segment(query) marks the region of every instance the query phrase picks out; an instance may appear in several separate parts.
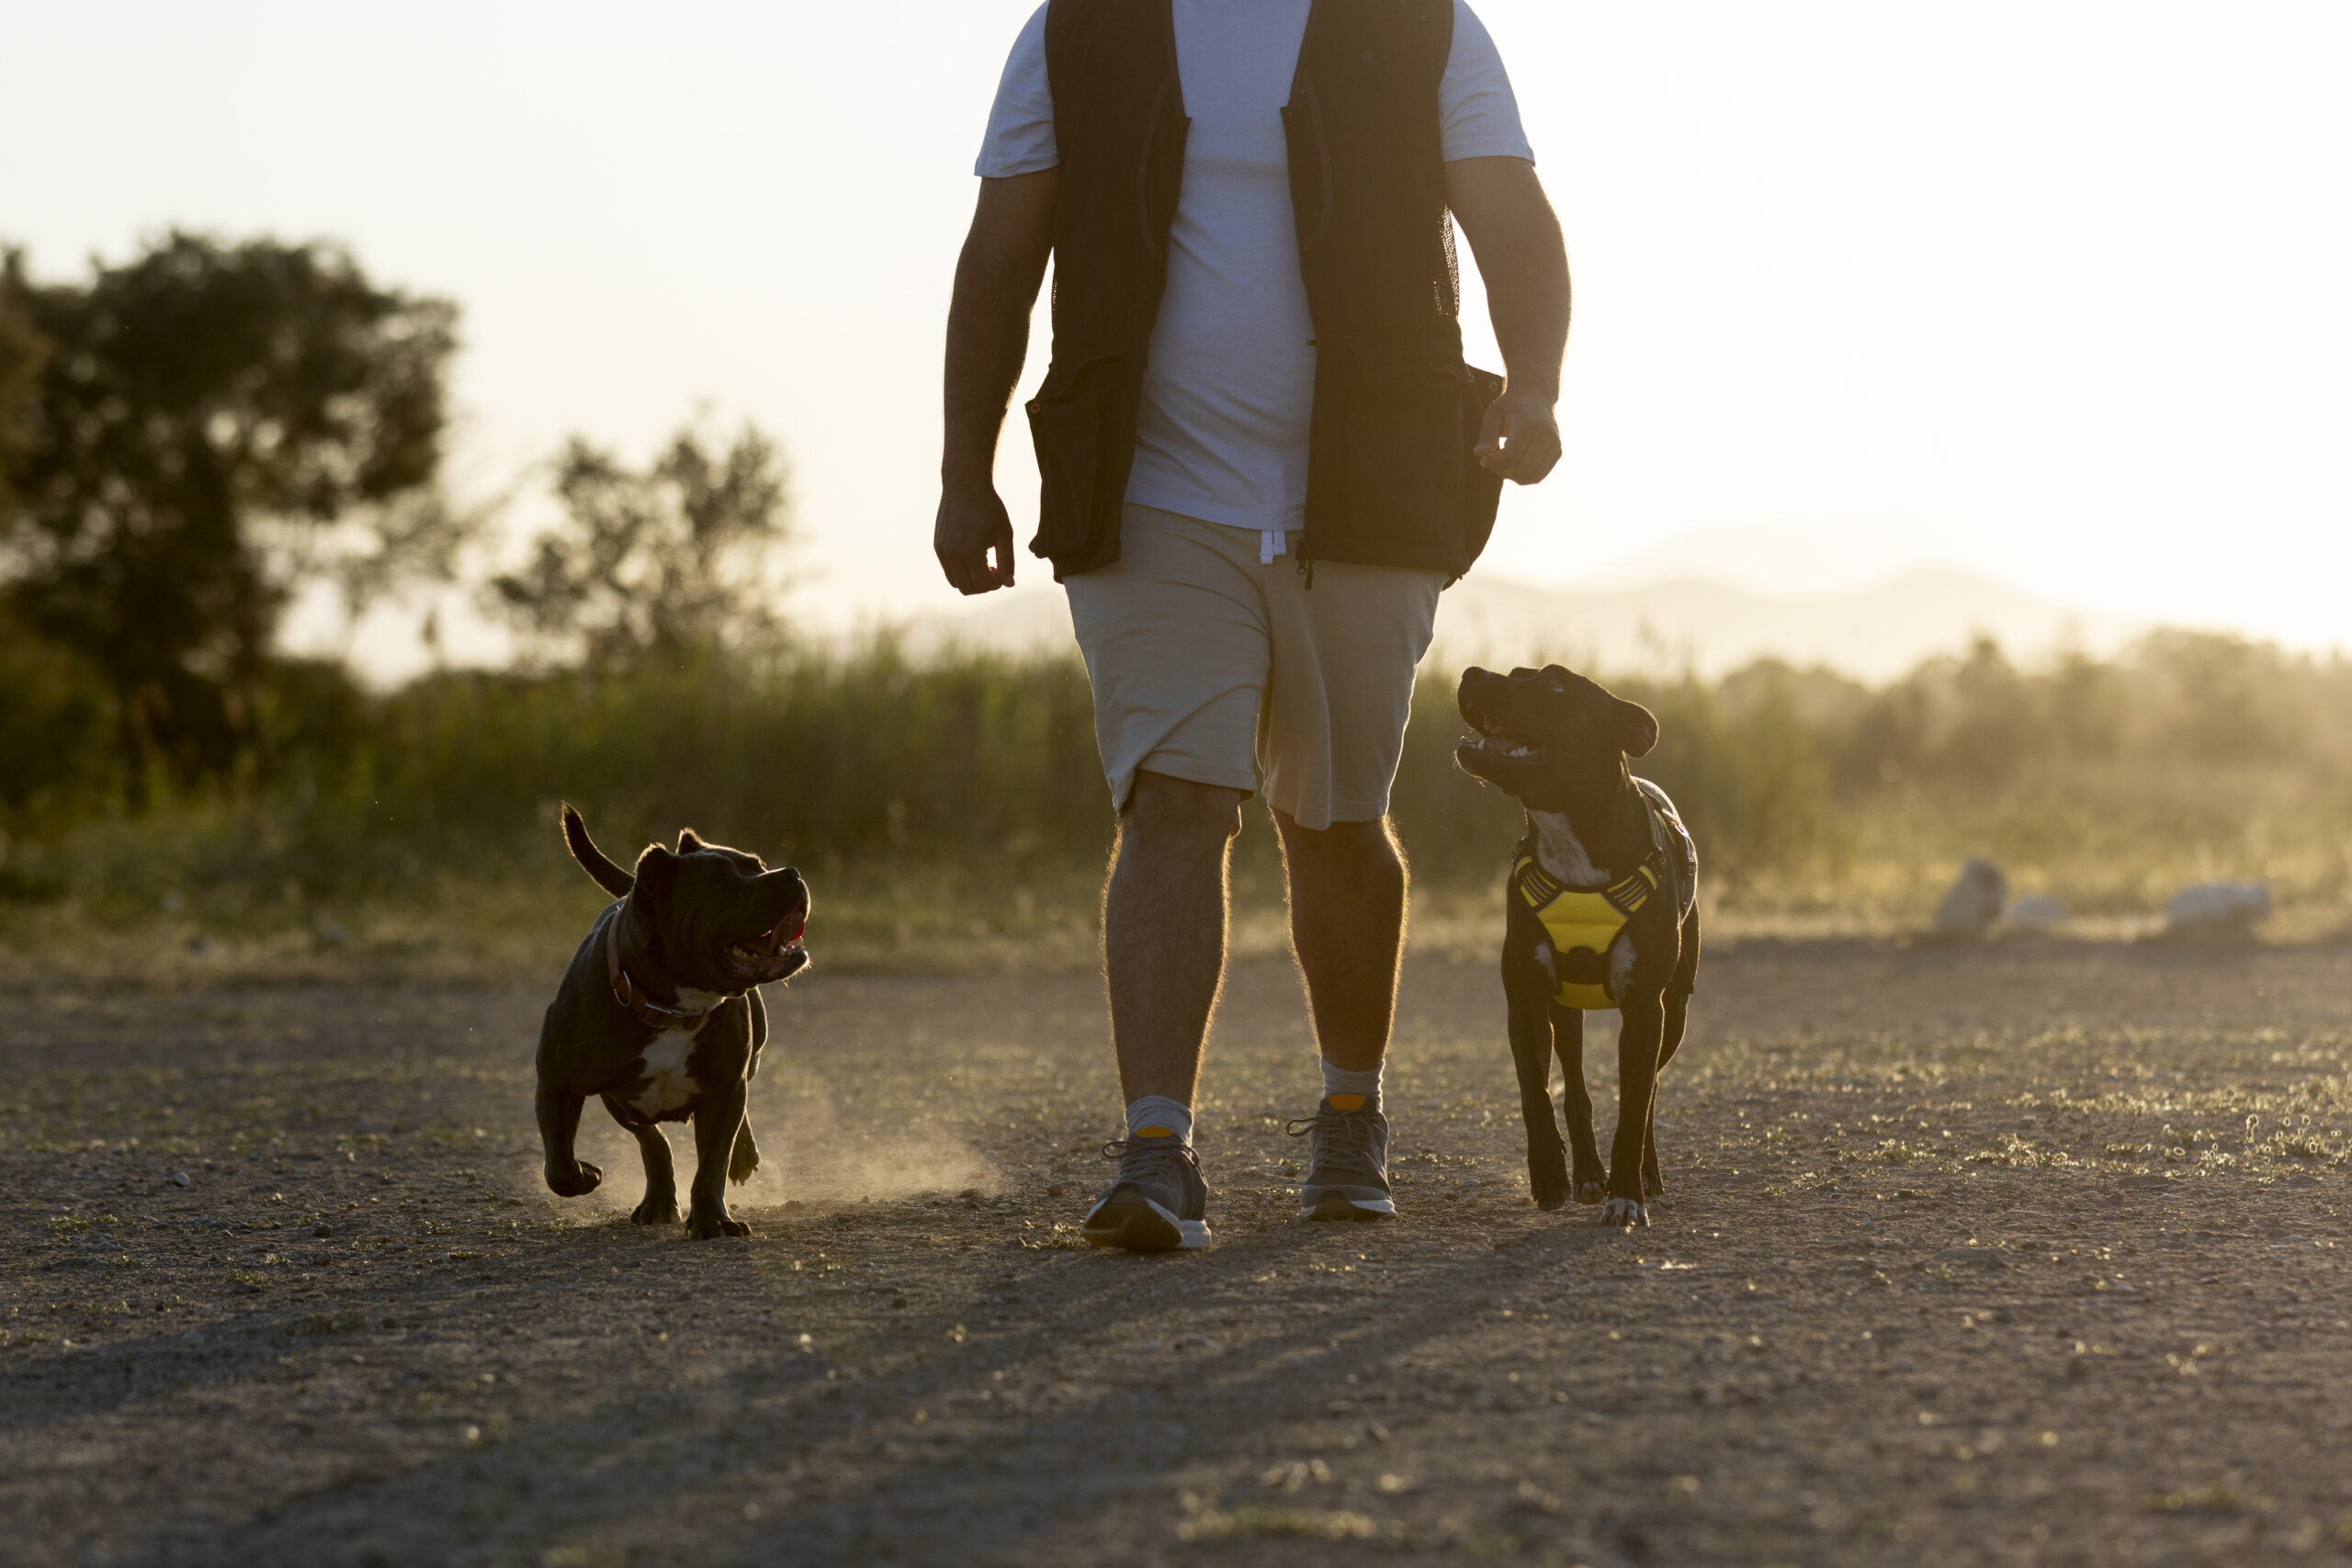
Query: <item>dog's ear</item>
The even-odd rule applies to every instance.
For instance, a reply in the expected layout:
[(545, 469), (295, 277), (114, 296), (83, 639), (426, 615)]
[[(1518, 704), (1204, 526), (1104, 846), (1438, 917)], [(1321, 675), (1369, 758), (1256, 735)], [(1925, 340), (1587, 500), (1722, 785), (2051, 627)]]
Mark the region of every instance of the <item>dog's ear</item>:
[(1641, 758), (1654, 748), (1659, 734), (1658, 721), (1647, 709), (1637, 704), (1612, 697), (1612, 728), (1621, 750), (1630, 758)]
[(639, 856), (635, 868), (635, 894), (649, 905), (664, 902), (675, 886), (679, 863), (677, 856), (662, 845), (656, 843), (647, 847)]
[(1577, 677), (1564, 666), (1555, 663), (1546, 665), (1539, 674), (1544, 682), (1554, 690), (1566, 692)]
[(681, 831), (678, 840), (676, 852), (683, 855), (703, 850), (707, 846), (692, 829), (688, 828)]

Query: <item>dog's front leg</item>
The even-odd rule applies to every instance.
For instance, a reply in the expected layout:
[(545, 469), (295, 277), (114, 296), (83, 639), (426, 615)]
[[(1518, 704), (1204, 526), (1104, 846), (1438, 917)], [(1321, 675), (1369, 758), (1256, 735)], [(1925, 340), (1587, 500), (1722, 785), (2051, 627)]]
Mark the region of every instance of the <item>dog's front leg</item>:
[(1644, 1200), (1641, 1166), (1650, 1137), (1650, 1124), (1665, 1019), (1662, 996), (1653, 994), (1623, 998), (1621, 1006), (1620, 1063), (1621, 1098), (1619, 1119), (1613, 1134), (1607, 1200), (1602, 1207), (1601, 1223), (1611, 1225), (1647, 1225), (1648, 1219)]
[(1602, 1201), (1607, 1173), (1598, 1147), (1593, 1121), (1593, 1108), (1583, 1070), (1584, 1010), (1551, 1002), (1550, 1016), (1555, 1052), (1563, 1070), (1564, 1085), (1562, 1106), (1572, 1156), (1572, 1184), (1576, 1201), (1585, 1206)]
[(729, 1162), (747, 1113), (747, 1085), (739, 1078), (723, 1090), (705, 1096), (693, 1113), (697, 1165), (692, 1186), (688, 1229), (693, 1239), (750, 1235), (750, 1226), (730, 1217), (725, 1201), (724, 1188)]
[[(1679, 1049), (1687, 1027), (1689, 1001), (1688, 995), (1671, 994), (1666, 998), (1662, 1043), (1659, 1054), (1658, 1071), (1661, 1075)], [(1651, 1110), (1642, 1164), (1643, 1184), (1645, 1198), (1663, 1194), (1664, 1187), (1655, 1133), (1657, 1095), (1654, 1089), (1651, 1099)]]
[[(729, 1180), (738, 1184), (747, 1182), (760, 1164), (760, 1152), (746, 1115), (733, 1146), (728, 1171)], [(761, 1052), (768, 1037), (768, 1017), (760, 989), (754, 987), (746, 994), (751, 1028), (751, 1054), (745, 1075), (747, 1080), (756, 1076)]]
[(594, 1190), (600, 1184), (603, 1172), (597, 1166), (576, 1159), (575, 1141), (585, 1096), (555, 1088), (543, 1077), (538, 1084), (536, 1101), (537, 1116), (543, 1141), (545, 1179), (549, 1189), (560, 1196), (580, 1196)]
[[(1680, 927), (1677, 964), (1667, 992), (1658, 1069), (1661, 1075), (1675, 1056), (1686, 1034), (1690, 1004), (1701, 948), (1701, 915), (1695, 903), (1685, 914)], [(1653, 1092), (1650, 1123), (1643, 1163), (1645, 1194), (1652, 1196), (1663, 1193), (1664, 1185), (1655, 1136), (1656, 1096)]]
[(728, 1170), (729, 1179), (737, 1184), (747, 1182), (760, 1165), (760, 1153), (746, 1114), (734, 1143)]
[(1558, 1209), (1566, 1200), (1568, 1184), (1564, 1145), (1553, 1111), (1548, 1089), (1553, 1024), (1547, 1011), (1549, 977), (1531, 963), (1515, 964), (1507, 953), (1504, 966), (1509, 1038), (1519, 1086), (1527, 1141), (1527, 1157), (1532, 1196), (1541, 1209)]

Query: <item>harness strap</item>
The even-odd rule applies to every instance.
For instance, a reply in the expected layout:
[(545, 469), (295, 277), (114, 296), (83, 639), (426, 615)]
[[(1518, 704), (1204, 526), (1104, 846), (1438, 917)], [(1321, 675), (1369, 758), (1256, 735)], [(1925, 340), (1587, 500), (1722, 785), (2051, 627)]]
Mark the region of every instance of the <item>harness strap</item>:
[(663, 1006), (654, 1001), (636, 984), (622, 966), (616, 935), (622, 917), (617, 912), (608, 925), (605, 950), (608, 984), (616, 1001), (639, 1021), (658, 1031), (680, 1030), (695, 1032), (717, 1009), (689, 1010)]
[(1630, 917), (1643, 907), (1664, 882), (1667, 868), (1662, 852), (1655, 848), (1633, 872), (1611, 884), (1597, 887), (1570, 886), (1550, 874), (1532, 853), (1520, 856), (1514, 867), (1514, 885), (1531, 908), (1541, 910), (1566, 892), (1600, 893), (1620, 913)]

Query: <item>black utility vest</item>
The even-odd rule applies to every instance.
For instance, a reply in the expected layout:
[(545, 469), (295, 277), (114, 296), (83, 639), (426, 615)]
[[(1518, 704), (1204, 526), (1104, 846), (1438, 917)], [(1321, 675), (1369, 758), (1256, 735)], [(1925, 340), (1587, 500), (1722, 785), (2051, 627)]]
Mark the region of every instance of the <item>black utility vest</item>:
[[(1452, 46), (1453, 0), (1314, 0), (1284, 118), (1300, 260), (1317, 348), (1304, 535), (1294, 542), (1299, 558), (1465, 573), (1491, 533), (1501, 482), (1470, 455), (1486, 406), (1501, 391), (1500, 378), (1467, 367), (1462, 358), (1454, 254), (1443, 179), (1438, 90)], [(1041, 518), (1032, 551), (1050, 559), (1057, 581), (1117, 560), (1122, 502), (1132, 466), (1141, 382), (1162, 290), (1188, 134), (1170, 0), (1050, 0), (1045, 41), (1059, 161), (1051, 368), (1028, 411), (1041, 470)]]

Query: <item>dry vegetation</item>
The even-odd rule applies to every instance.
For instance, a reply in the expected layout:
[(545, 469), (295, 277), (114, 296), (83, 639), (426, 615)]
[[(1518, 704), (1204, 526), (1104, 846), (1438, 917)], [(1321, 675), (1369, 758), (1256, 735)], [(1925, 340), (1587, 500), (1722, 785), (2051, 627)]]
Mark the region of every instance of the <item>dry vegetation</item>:
[[(1100, 869), (1114, 825), (1095, 760), (1084, 672), (1072, 662), (968, 656), (911, 665), (885, 644), (849, 655), (688, 655), (625, 671), (445, 674), (372, 696), (327, 667), (276, 666), (247, 705), (252, 739), (225, 774), (117, 778), (105, 701), (0, 635), (0, 935), (15, 947), (146, 940), (291, 953), (319, 943), (401, 963), (461, 964), (485, 947), (507, 955), (524, 931), (568, 950), (577, 882), (552, 826), (560, 797), (581, 804), (600, 838), (621, 847), (691, 825), (810, 872), (838, 962), (922, 967), (1014, 957), (1064, 966), (1089, 962)], [(1875, 691), (1826, 672), (1762, 663), (1715, 682), (1626, 679), (1617, 684), (1661, 713), (1664, 740), (1641, 768), (1672, 791), (1700, 837), (1712, 913), (1749, 929), (1888, 931), (1919, 924), (1964, 855), (1992, 855), (2019, 891), (2056, 895), (2090, 932), (2132, 934), (2184, 883), (2215, 876), (2268, 881), (2290, 941), (2352, 923), (2352, 667), (2223, 637), (2163, 633), (2115, 662), (2076, 658), (2021, 670), (1988, 643)], [(1415, 706), (1395, 808), (1433, 917), (1465, 908), (1476, 931), (1516, 824), (1510, 805), (1453, 768), (1453, 671), (1433, 660)], [(1270, 833), (1255, 812), (1236, 862), (1236, 887), (1261, 951), (1277, 950), (1280, 874)]]

